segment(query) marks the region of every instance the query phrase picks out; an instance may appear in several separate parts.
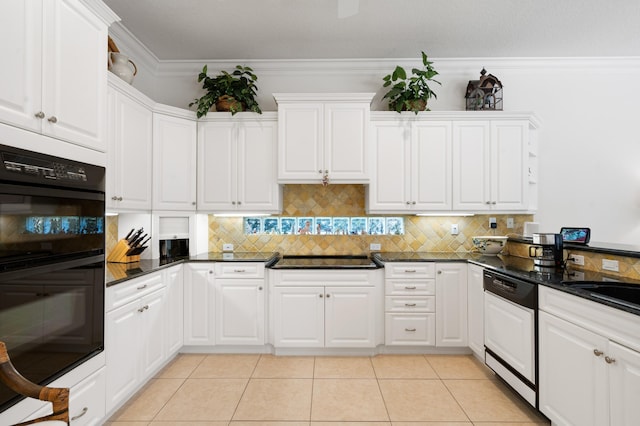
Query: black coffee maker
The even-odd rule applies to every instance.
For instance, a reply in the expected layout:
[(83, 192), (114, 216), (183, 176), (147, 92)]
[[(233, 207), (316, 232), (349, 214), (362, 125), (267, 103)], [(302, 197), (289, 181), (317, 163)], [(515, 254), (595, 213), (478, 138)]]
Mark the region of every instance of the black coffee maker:
[(534, 259), (534, 270), (549, 270), (564, 267), (563, 239), (562, 234), (544, 233), (532, 233), (533, 245), (529, 247), (529, 256)]

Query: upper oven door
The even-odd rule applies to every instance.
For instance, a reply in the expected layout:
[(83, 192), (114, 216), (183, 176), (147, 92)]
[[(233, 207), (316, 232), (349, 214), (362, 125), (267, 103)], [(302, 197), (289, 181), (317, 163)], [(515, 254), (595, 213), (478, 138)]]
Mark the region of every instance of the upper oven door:
[(44, 263), (58, 262), (80, 257), (104, 254), (105, 239), (104, 234), (104, 193), (27, 185), (0, 183), (0, 272), (21, 269)]

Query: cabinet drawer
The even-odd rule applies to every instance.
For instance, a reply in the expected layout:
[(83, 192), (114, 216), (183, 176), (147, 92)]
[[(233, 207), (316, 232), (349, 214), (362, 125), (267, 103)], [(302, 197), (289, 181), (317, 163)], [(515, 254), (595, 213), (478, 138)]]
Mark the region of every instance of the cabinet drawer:
[(164, 286), (161, 272), (156, 272), (142, 277), (130, 280), (107, 288), (106, 295), (105, 308), (107, 312), (124, 305), (140, 297), (148, 294)]
[(385, 274), (386, 278), (407, 278), (411, 279), (416, 278), (435, 278), (435, 263), (431, 262), (423, 262), (419, 263), (385, 263)]
[(385, 280), (385, 293), (388, 295), (435, 295), (435, 280)]
[(435, 345), (435, 313), (387, 313), (385, 316), (385, 345)]
[(215, 278), (264, 278), (264, 264), (260, 263), (254, 263), (220, 262), (215, 264), (214, 270), (215, 270)]
[(385, 296), (385, 312), (435, 312), (435, 296)]

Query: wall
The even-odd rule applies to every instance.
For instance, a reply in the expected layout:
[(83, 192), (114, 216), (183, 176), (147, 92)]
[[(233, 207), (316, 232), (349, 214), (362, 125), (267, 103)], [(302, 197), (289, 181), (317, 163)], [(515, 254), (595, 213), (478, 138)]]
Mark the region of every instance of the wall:
[[(483, 67), (502, 80), (504, 87), (504, 108), (508, 111), (533, 111), (542, 122), (539, 138), (539, 203), (535, 220), (540, 223), (540, 232), (558, 232), (561, 226), (589, 226), (592, 230), (592, 241), (640, 245), (640, 168), (636, 165), (640, 154), (637, 128), (638, 110), (635, 94), (640, 92), (640, 58), (490, 58), (432, 59), (443, 86), (434, 88), (439, 97), (429, 105), (432, 110), (464, 110), (464, 93), (468, 80), (478, 78)], [(264, 111), (277, 109), (271, 93), (284, 92), (377, 92), (372, 105), (372, 110), (384, 110), (382, 80), (397, 64), (410, 67), (421, 65), (417, 60), (396, 59), (317, 61), (247, 61), (242, 64), (251, 66), (259, 77), (258, 100)], [(143, 59), (149, 53), (133, 40), (120, 34), (117, 41), (122, 50), (132, 52), (133, 59), (147, 64), (133, 83), (156, 101), (184, 108), (193, 99), (203, 93), (195, 78), (204, 64), (208, 63), (210, 74), (214, 74), (220, 69), (230, 69), (238, 62), (222, 61), (160, 62)]]
[[(253, 251), (278, 252), (291, 255), (329, 255), (344, 254), (349, 255), (368, 254), (370, 243), (380, 243), (384, 252), (422, 251), (441, 252), (464, 252), (473, 250), (471, 237), (477, 235), (505, 235), (509, 233), (522, 234), (524, 222), (532, 220), (530, 215), (491, 215), (497, 218), (498, 226), (496, 230), (489, 230), (489, 215), (478, 215), (470, 217), (427, 217), (405, 216), (405, 235), (360, 235), (356, 236), (320, 235), (245, 235), (241, 217), (217, 217), (209, 215), (209, 252), (221, 252), (223, 243), (233, 243), (235, 251)], [(360, 185), (330, 185), (326, 187), (319, 185), (286, 185), (284, 189), (283, 215), (290, 216), (365, 216), (364, 187)], [(459, 225), (459, 234), (454, 236), (449, 233), (453, 222)], [(514, 229), (506, 229), (506, 217), (514, 218)]]

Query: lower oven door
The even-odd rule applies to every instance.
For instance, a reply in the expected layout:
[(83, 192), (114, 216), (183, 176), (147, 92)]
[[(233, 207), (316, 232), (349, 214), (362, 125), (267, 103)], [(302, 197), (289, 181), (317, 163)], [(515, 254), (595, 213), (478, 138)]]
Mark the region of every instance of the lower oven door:
[(516, 372), (531, 383), (535, 385), (535, 315), (533, 310), (516, 304), (485, 290), (484, 304), (485, 314), (485, 347), (496, 355)]

